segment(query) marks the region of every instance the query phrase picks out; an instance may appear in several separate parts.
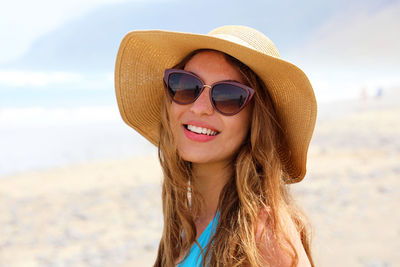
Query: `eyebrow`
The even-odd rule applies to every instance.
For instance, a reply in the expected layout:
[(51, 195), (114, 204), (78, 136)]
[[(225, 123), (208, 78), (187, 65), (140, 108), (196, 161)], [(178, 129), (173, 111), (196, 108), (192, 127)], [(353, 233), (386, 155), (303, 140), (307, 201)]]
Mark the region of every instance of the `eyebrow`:
[(220, 82), (234, 82), (238, 83), (243, 84), (242, 82), (235, 80), (223, 80)]
[[(234, 82), (246, 85), (246, 84), (243, 83), (239, 81), (232, 79), (228, 79), (226, 80), (216, 81), (219, 82)], [(193, 74), (194, 75), (199, 78), (200, 78), (200, 80), (204, 83), (203, 79), (197, 74), (191, 71), (185, 70), (186, 71)]]

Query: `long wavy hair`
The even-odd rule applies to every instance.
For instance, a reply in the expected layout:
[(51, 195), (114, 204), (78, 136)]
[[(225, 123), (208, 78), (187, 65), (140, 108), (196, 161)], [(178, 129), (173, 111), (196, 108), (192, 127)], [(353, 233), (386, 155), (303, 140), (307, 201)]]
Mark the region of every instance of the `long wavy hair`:
[[(239, 69), (248, 86), (254, 88), (256, 92), (253, 98), (253, 109), (250, 129), (246, 139), (239, 149), (232, 163), (233, 175), (224, 187), (220, 194), (218, 206), (220, 217), (215, 233), (203, 255), (203, 266), (265, 266), (265, 261), (260, 254), (257, 244), (256, 232), (261, 210), (269, 210), (266, 223), (271, 230), (279, 246), (292, 260), (292, 267), (297, 265), (299, 257), (285, 229), (284, 216), (289, 215), (296, 227), (309, 260), (314, 267), (311, 253), (310, 244), (311, 240), (308, 221), (301, 209), (294, 203), (285, 180), (289, 178), (285, 170), (283, 159), (287, 150), (283, 132), (280, 127), (274, 107), (266, 86), (260, 78), (246, 65), (229, 55), (223, 53), (228, 61)], [(161, 108), (161, 116), (160, 137), (158, 153), (164, 176), (162, 188), (162, 198), (164, 221), (163, 233), (159, 246), (157, 258), (154, 266), (174, 266), (189, 252), (191, 247), (196, 242), (196, 234), (195, 219), (201, 209), (203, 201), (202, 197), (193, 185), (192, 163), (182, 159), (179, 155), (169, 123), (169, 107), (172, 102), (165, 93)], [(197, 53), (208, 49), (201, 49), (192, 52), (173, 68), (183, 69), (187, 62)], [(265, 230), (261, 236), (265, 237)]]

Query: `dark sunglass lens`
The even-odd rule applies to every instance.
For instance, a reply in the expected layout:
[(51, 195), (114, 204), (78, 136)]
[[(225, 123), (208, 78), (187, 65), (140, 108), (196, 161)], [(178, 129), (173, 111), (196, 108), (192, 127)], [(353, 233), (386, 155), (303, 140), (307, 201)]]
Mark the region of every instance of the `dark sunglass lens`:
[(173, 73), (169, 75), (168, 84), (168, 88), (172, 98), (177, 102), (183, 104), (187, 104), (193, 102), (197, 97), (199, 93), (202, 88), (202, 84), (199, 80), (192, 76), (188, 74), (182, 73)]
[(237, 112), (242, 107), (246, 100), (248, 94), (246, 90), (237, 86), (229, 84), (217, 84), (214, 88), (212, 92), (212, 97), (214, 104), (219, 111), (226, 114), (232, 114)]

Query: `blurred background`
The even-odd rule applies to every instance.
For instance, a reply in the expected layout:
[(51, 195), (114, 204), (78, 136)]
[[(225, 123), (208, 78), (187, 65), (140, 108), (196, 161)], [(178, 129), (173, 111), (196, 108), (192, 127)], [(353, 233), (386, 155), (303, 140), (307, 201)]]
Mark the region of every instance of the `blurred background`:
[(309, 153), (308, 172), (304, 182), (292, 186), (293, 193), (309, 216), (314, 228), (314, 255), (317, 266), (400, 266), (400, 213), (397, 206), (400, 201), (400, 51), (400, 1), (385, 0), (289, 1), (244, 1), (104, 0), (34, 1), (17, 0), (0, 2), (0, 266), (149, 266), (153, 263), (162, 229), (160, 190), (161, 176), (155, 148), (121, 121), (114, 93), (114, 64), (120, 41), (128, 31), (140, 29), (157, 29), (201, 33), (206, 33), (221, 25), (238, 24), (253, 27), (266, 34), (278, 47), (281, 57), (296, 64), (307, 74), (314, 88), (319, 107), (318, 120)]

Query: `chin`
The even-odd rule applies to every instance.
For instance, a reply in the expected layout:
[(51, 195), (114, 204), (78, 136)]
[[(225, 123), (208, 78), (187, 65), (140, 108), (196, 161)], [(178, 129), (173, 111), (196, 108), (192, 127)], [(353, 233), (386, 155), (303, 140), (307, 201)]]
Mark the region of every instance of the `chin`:
[(183, 160), (194, 163), (205, 163), (208, 161), (206, 160), (202, 157), (198, 155), (193, 155), (189, 153), (190, 154), (180, 153), (179, 154), (180, 156)]
[(190, 153), (185, 153), (181, 151), (179, 151), (179, 156), (184, 160), (192, 163), (199, 164), (220, 163), (227, 161), (231, 161), (232, 157), (226, 156), (225, 157), (220, 155), (210, 155), (209, 150), (204, 153), (195, 153), (192, 151), (188, 152)]
[(211, 158), (209, 153), (208, 152), (205, 156), (203, 153), (194, 153), (193, 151), (189, 152), (178, 150), (179, 151), (179, 155), (183, 160), (194, 163), (208, 163), (214, 160)]

